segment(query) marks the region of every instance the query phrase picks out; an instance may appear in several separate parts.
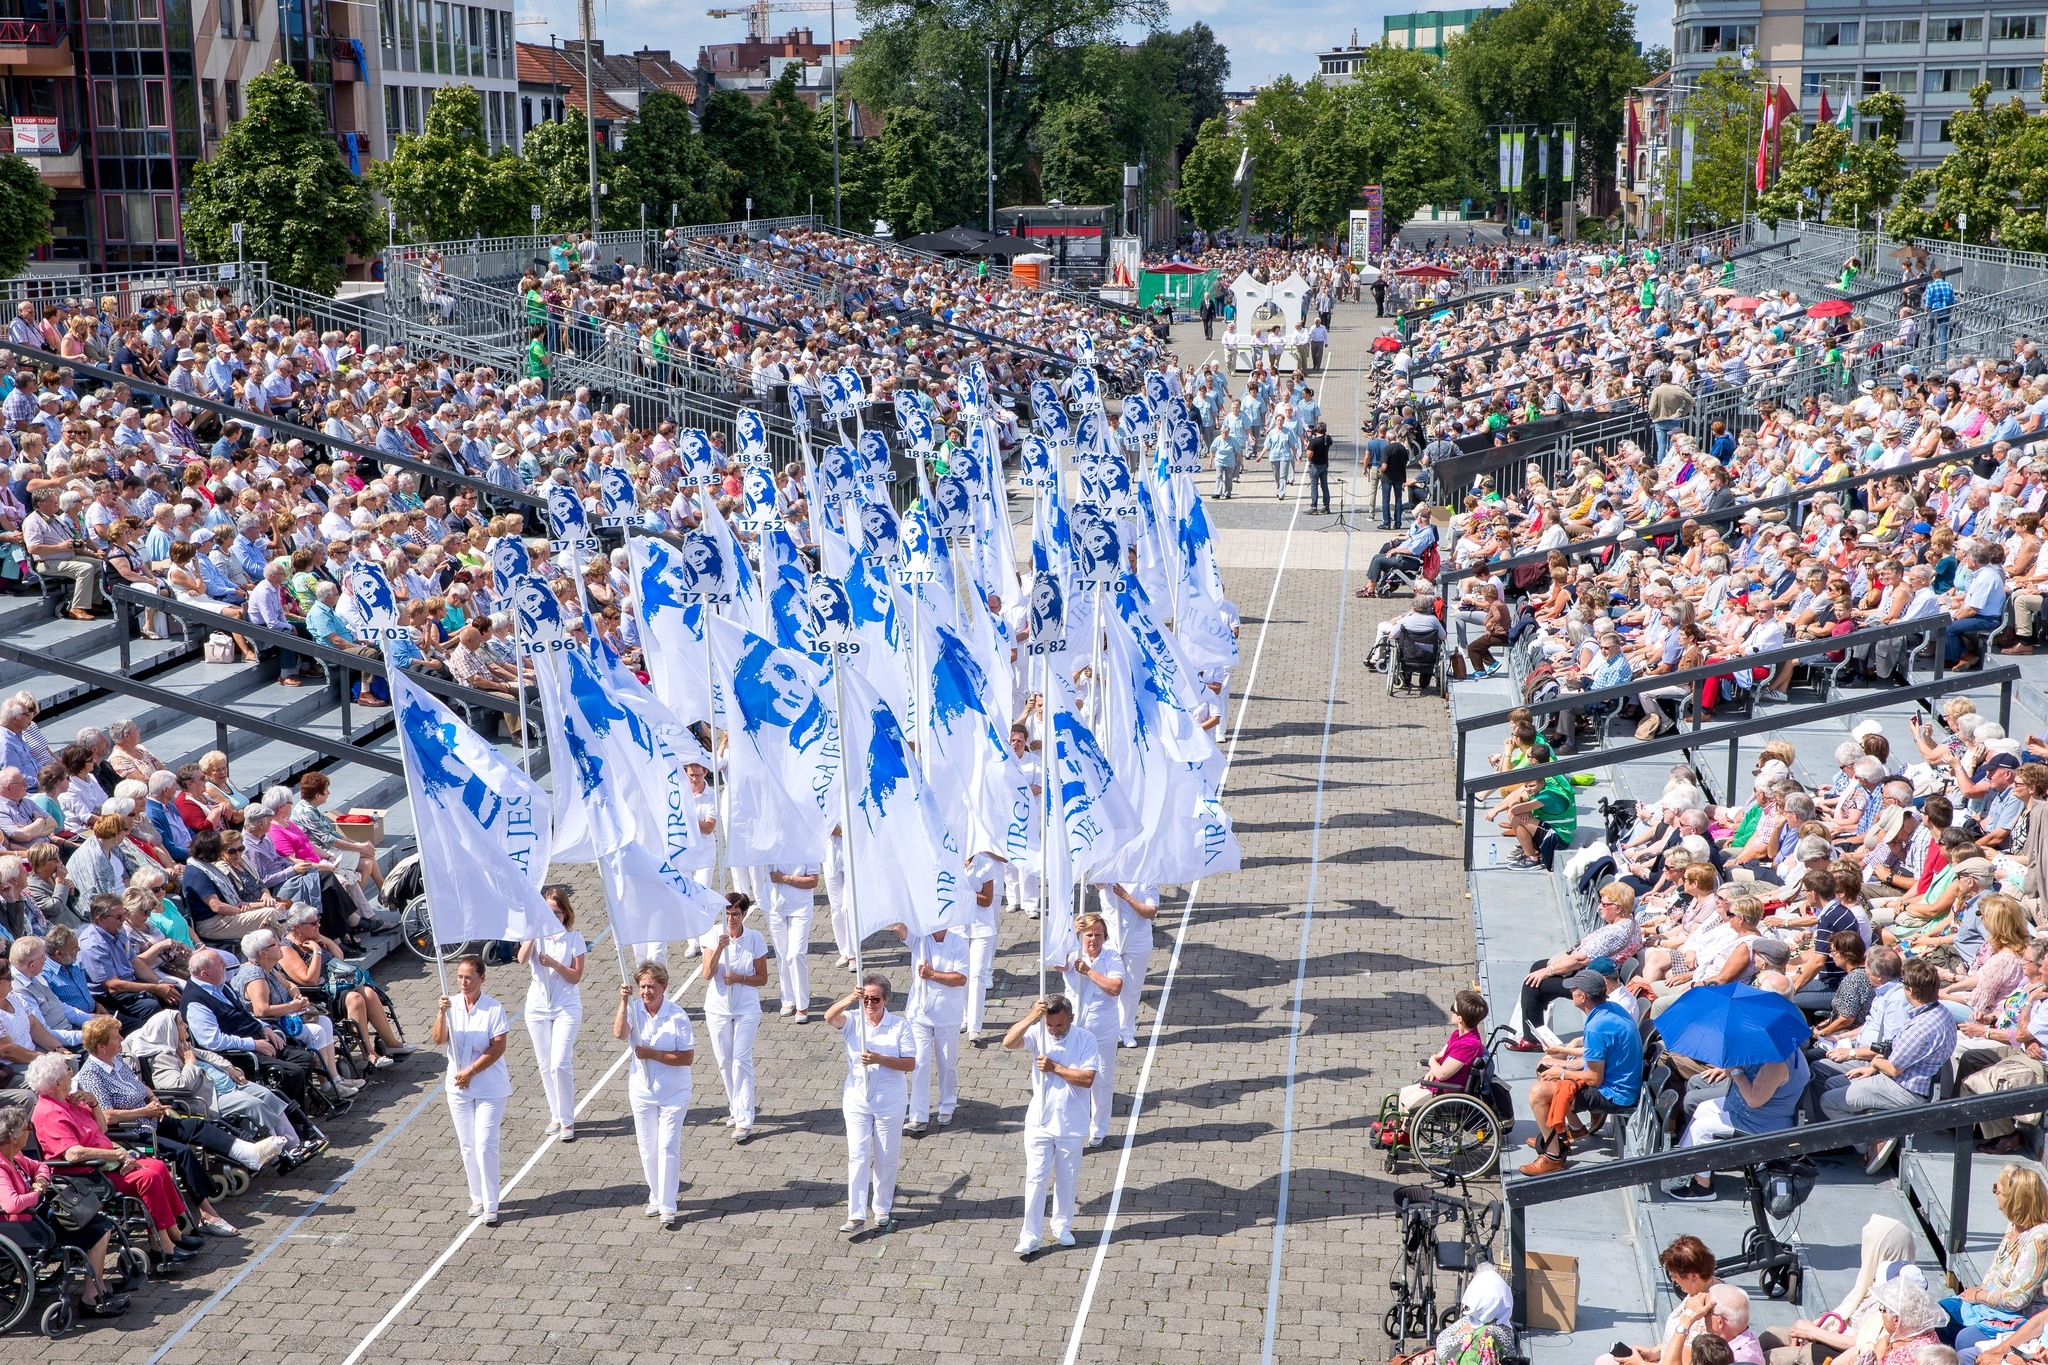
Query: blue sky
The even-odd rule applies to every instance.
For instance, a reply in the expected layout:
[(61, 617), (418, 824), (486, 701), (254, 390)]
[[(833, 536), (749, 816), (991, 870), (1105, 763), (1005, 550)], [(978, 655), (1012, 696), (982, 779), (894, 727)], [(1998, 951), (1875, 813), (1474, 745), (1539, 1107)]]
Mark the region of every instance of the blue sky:
[[(1365, 7), (1331, 0), (1270, 0), (1249, 4), (1236, 0), (1172, 0), (1170, 25), (1177, 28), (1200, 19), (1214, 28), (1232, 56), (1231, 89), (1243, 89), (1287, 73), (1303, 79), (1314, 73), (1316, 52), (1348, 41), (1354, 29), (1365, 43), (1377, 41), (1383, 15), (1423, 7), (1404, 2)], [(707, 0), (688, 0), (680, 5), (654, 0), (598, 0), (598, 35), (615, 51), (644, 46), (669, 48), (679, 61), (693, 61), (701, 45), (744, 38), (744, 20), (707, 18)], [(546, 43), (550, 31), (563, 35), (575, 34), (575, 0), (528, 0), (519, 7), (521, 40)], [(1671, 0), (1639, 0), (1638, 33), (1646, 47), (1670, 44)], [(777, 32), (807, 24), (823, 42), (828, 14), (774, 14), (771, 30)], [(855, 31), (850, 0), (839, 13), (843, 35)]]

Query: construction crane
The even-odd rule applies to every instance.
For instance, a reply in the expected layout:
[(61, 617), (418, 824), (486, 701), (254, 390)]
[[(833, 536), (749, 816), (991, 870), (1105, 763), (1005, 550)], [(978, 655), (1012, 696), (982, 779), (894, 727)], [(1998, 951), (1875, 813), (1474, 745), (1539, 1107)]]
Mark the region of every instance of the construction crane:
[(833, 8), (833, 0), (751, 0), (745, 7), (711, 9), (706, 12), (710, 18), (746, 17), (748, 41), (763, 42), (768, 40), (769, 17), (770, 13), (823, 13)]

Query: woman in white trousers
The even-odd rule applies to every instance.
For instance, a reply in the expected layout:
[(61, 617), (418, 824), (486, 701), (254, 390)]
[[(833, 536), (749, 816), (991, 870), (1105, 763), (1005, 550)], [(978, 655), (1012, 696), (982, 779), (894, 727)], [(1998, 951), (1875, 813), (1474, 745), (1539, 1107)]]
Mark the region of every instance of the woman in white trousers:
[(729, 893), (723, 923), (706, 933), (698, 944), (702, 955), (700, 973), (705, 983), (705, 1024), (728, 1101), (729, 1117), (736, 1142), (745, 1143), (755, 1122), (755, 1043), (760, 1021), (759, 989), (767, 980), (767, 943), (761, 934), (744, 923), (753, 901), (742, 892)]
[(1153, 930), (1160, 903), (1159, 887), (1151, 884), (1109, 884), (1102, 886), (1101, 903), (1104, 919), (1117, 926), (1116, 948), (1123, 965), (1125, 984), (1116, 997), (1119, 1017), (1119, 1035), (1122, 1046), (1135, 1047), (1139, 1007), (1154, 948)]
[(815, 892), (822, 880), (818, 865), (792, 864), (754, 868), (752, 877), (755, 901), (763, 911), (768, 940), (780, 967), (781, 1017), (799, 1024), (808, 1024), (811, 992), (808, 952), (814, 912)]
[(486, 1227), (498, 1227), (500, 1124), (512, 1088), (503, 1058), (510, 1026), (500, 1003), (482, 992), (486, 972), (481, 957), (465, 953), (456, 965), (457, 995), (440, 997), (431, 1041), (448, 1049), (446, 1093), (458, 1140), (471, 1201), (470, 1216), (482, 1215)]
[(998, 943), (999, 885), (1009, 864), (993, 853), (978, 853), (967, 860), (964, 887), (974, 895), (964, 933), (968, 951), (967, 979), (963, 1023), (964, 1036), (978, 1045), (982, 1040), (986, 997), (993, 984), (993, 963)]
[(550, 1118), (545, 1131), (560, 1134), (563, 1142), (574, 1142), (575, 1101), (573, 1051), (583, 1014), (580, 984), (586, 966), (587, 942), (574, 928), (575, 914), (567, 887), (551, 885), (543, 890), (543, 899), (556, 916), (559, 928), (520, 945), (518, 960), (529, 967), (531, 978), (524, 1007), (524, 1020), (532, 1041)]
[(1101, 915), (1087, 912), (1074, 920), (1082, 948), (1065, 968), (1066, 996), (1075, 1005), (1076, 1025), (1094, 1036), (1101, 1053), (1090, 1090), (1090, 1123), (1085, 1147), (1093, 1148), (1105, 1140), (1113, 1114), (1116, 1050), (1120, 1023), (1117, 999), (1126, 986), (1123, 964), (1117, 952), (1107, 946), (1107, 930)]
[(848, 1070), (841, 1097), (848, 1138), (848, 1217), (839, 1230), (845, 1234), (860, 1232), (870, 1217), (883, 1229), (890, 1227), (907, 1100), (908, 1076), (917, 1066), (915, 1043), (907, 1020), (888, 1011), (889, 983), (879, 972), (864, 974), (858, 989), (829, 1006), (824, 1022), (841, 1032)]
[(668, 997), (669, 976), (665, 966), (649, 959), (637, 967), (634, 987), (621, 983), (620, 1004), (612, 1027), (615, 1038), (633, 1043), (628, 1097), (648, 1191), (647, 1216), (662, 1218), (666, 1230), (675, 1231), (682, 1225), (676, 1208), (680, 1177), (680, 1143), (691, 1092), (691, 1066), (694, 1060), (694, 1033), (687, 1013)]

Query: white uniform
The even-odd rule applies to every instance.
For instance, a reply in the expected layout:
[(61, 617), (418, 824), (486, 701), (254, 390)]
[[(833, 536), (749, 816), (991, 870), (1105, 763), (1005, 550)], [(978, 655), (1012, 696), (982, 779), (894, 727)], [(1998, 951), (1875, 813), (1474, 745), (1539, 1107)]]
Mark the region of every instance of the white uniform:
[[(1090, 1120), (1088, 1140), (1091, 1144), (1105, 1139), (1112, 1118), (1117, 1037), (1121, 1022), (1117, 998), (1077, 970), (1064, 971), (1066, 996), (1075, 1004), (1076, 1027), (1092, 1034), (1101, 1053), (1090, 1098)], [(1090, 965), (1097, 974), (1112, 980), (1123, 981), (1127, 990), (1123, 963), (1115, 950), (1105, 945)]]
[(830, 921), (838, 957), (844, 961), (855, 958), (855, 943), (845, 878), (845, 859), (842, 839), (835, 835), (829, 839), (823, 870), (823, 878), (828, 899)]
[(582, 1000), (579, 986), (564, 979), (554, 968), (541, 966), (537, 959), (541, 954), (566, 965), (587, 954), (588, 946), (582, 935), (571, 929), (559, 929), (536, 940), (535, 960), (528, 961), (531, 977), (522, 1015), (532, 1041), (549, 1114), (555, 1124), (573, 1127), (575, 1100), (572, 1051), (582, 1022)]
[[(714, 821), (718, 813), (716, 795), (708, 785), (706, 790), (691, 796), (693, 814), (697, 822), (695, 829), (701, 833), (705, 821)], [(632, 966), (651, 959), (666, 966), (669, 962), (669, 944), (665, 941), (646, 943), (629, 944)], [(709, 887), (708, 872), (689, 873), (701, 884)]]
[[(998, 926), (1001, 891), (999, 884), (1005, 877), (1006, 864), (991, 854), (979, 853), (967, 860), (963, 889), (968, 898), (968, 921), (964, 931), (968, 952), (967, 982), (963, 1024), (965, 1032), (971, 1037), (983, 1028), (986, 997), (993, 984), (993, 963), (998, 943)], [(990, 903), (986, 906), (977, 905), (976, 898), (985, 885), (991, 889)]]
[(871, 1210), (876, 1220), (886, 1220), (892, 1211), (907, 1097), (907, 1074), (879, 1065), (864, 1065), (859, 1057), (863, 1050), (890, 1057), (913, 1058), (917, 1054), (908, 1021), (886, 1010), (880, 1023), (869, 1025), (858, 1000), (844, 1018), (841, 1028), (848, 1065), (841, 1102), (848, 1135), (849, 1219), (866, 1220)]
[[(929, 1118), (933, 1074), (936, 1070), (939, 1093), (938, 1114), (941, 1121), (950, 1121), (957, 1105), (959, 1034), (966, 1007), (967, 986), (950, 986), (913, 975), (906, 1008), (918, 1065), (910, 1083), (909, 1122), (922, 1125)], [(956, 933), (948, 933), (943, 941), (927, 935), (912, 946), (915, 962), (928, 962), (935, 972), (967, 974), (969, 970), (969, 942)]]
[[(723, 952), (717, 974), (705, 984), (704, 1012), (707, 1031), (728, 1100), (734, 1127), (749, 1130), (755, 1121), (755, 1076), (754, 1047), (760, 1020), (759, 988), (750, 985), (725, 983), (725, 974), (749, 976), (767, 955), (767, 943), (758, 931), (747, 927)], [(722, 928), (707, 932), (696, 945), (701, 953), (717, 946), (723, 936)]]
[[(630, 1063), (629, 1098), (650, 1204), (666, 1217), (675, 1214), (680, 1177), (680, 1144), (692, 1087), (691, 1068), (637, 1058)], [(662, 1051), (691, 1051), (695, 1047), (693, 1026), (686, 1012), (672, 1000), (665, 999), (651, 1018), (637, 996), (628, 1005), (629, 1024), (634, 1044)]]
[(782, 1012), (808, 1011), (811, 991), (808, 953), (814, 908), (815, 888), (806, 890), (770, 881), (770, 871), (789, 876), (819, 876), (821, 869), (817, 865), (796, 864), (752, 869), (752, 897), (763, 912), (769, 943), (778, 961)]
[(456, 1086), (454, 1073), (472, 1065), (487, 1052), (493, 1040), (509, 1034), (509, 1023), (500, 1003), (487, 994), (480, 994), (474, 1008), (469, 1007), (459, 991), (452, 995), (445, 1022), (449, 1039), (445, 1091), (455, 1127), (472, 1204), (492, 1214), (498, 1210), (500, 1127), (505, 1104), (513, 1092), (503, 1055), (463, 1087)]
[[(1101, 911), (1105, 920), (1114, 930), (1114, 943), (1124, 968), (1125, 986), (1117, 998), (1120, 1037), (1125, 1046), (1135, 1046), (1138, 1011), (1154, 947), (1153, 935), (1154, 921), (1139, 914), (1111, 888), (1101, 888)], [(1126, 884), (1124, 888), (1133, 898), (1157, 909), (1160, 903), (1159, 887), (1155, 884)]]
[[(1037, 910), (1039, 872), (1042, 859), (1042, 834), (1044, 823), (1044, 796), (1042, 790), (1033, 797), (1037, 803), (1031, 825), (1031, 835), (1027, 855), (1012, 860), (1005, 869), (1005, 892), (1009, 909), (1031, 912)], [(1027, 749), (1023, 757), (1017, 760), (1021, 778), (1033, 787), (1043, 787), (1043, 763), (1039, 753)]]
[(1070, 1232), (1076, 1207), (1076, 1189), (1083, 1139), (1089, 1127), (1090, 1093), (1036, 1067), (1036, 1057), (1043, 1055), (1071, 1069), (1099, 1069), (1103, 1055), (1094, 1035), (1077, 1024), (1069, 1028), (1064, 1038), (1055, 1039), (1042, 1020), (1028, 1028), (1024, 1050), (1033, 1058), (1032, 1091), (1025, 1126), (1026, 1169), (1023, 1237), (1032, 1244), (1042, 1240), (1045, 1199), (1049, 1179), (1053, 1198), (1052, 1231), (1056, 1239)]

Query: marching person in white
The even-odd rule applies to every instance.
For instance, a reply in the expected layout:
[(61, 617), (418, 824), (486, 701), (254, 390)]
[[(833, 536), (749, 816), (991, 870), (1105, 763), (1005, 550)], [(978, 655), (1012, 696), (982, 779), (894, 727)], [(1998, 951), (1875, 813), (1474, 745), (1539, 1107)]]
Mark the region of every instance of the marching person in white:
[(753, 868), (754, 899), (763, 910), (768, 939), (779, 965), (781, 1016), (798, 1024), (808, 1023), (811, 991), (808, 952), (814, 909), (814, 893), (822, 880), (818, 865), (794, 864)]
[(435, 1045), (447, 1047), (449, 1063), (445, 1089), (459, 1144), (471, 1202), (470, 1216), (482, 1215), (486, 1226), (498, 1227), (500, 1124), (512, 1088), (503, 1058), (510, 1025), (500, 1003), (482, 992), (486, 967), (476, 954), (463, 954), (456, 962), (457, 995), (440, 997), (431, 1036)]
[(755, 1077), (754, 1046), (760, 1022), (759, 989), (767, 980), (767, 943), (759, 932), (746, 926), (746, 916), (753, 903), (747, 895), (729, 892), (723, 924), (707, 932), (698, 943), (702, 953), (701, 974), (706, 983), (704, 1004), (705, 1022), (726, 1095), (736, 1143), (749, 1139), (755, 1118)]
[[(692, 812), (696, 820), (698, 832), (705, 835), (713, 835), (717, 827), (717, 797), (710, 787), (708, 770), (700, 764), (688, 763), (684, 768), (691, 788)], [(635, 961), (653, 961), (666, 965), (669, 959), (667, 942), (650, 942), (627, 945)], [(704, 874), (693, 874), (700, 884), (705, 882)]]
[(1029, 727), (1017, 722), (1010, 729), (1010, 745), (1035, 800), (1029, 826), (1027, 856), (1009, 862), (1004, 870), (1007, 901), (1010, 909), (1023, 911), (1031, 918), (1038, 918), (1038, 876), (1044, 819), (1042, 778), (1043, 766), (1040, 754), (1031, 748)]
[(963, 1026), (967, 1038), (978, 1045), (982, 1042), (986, 996), (993, 983), (993, 964), (998, 943), (998, 886), (1007, 868), (1007, 861), (994, 853), (982, 852), (967, 859), (964, 887), (975, 893), (963, 935), (966, 941), (968, 960)]
[(669, 974), (662, 964), (649, 960), (639, 964), (632, 989), (622, 982), (620, 1004), (613, 1025), (614, 1038), (633, 1043), (628, 1093), (648, 1192), (647, 1216), (662, 1218), (666, 1230), (675, 1231), (682, 1225), (676, 1207), (680, 1176), (680, 1143), (692, 1087), (690, 1068), (694, 1060), (694, 1033), (687, 1013), (668, 996)]
[(938, 1125), (950, 1125), (957, 1105), (959, 1034), (965, 1011), (969, 961), (968, 940), (943, 930), (911, 942), (915, 972), (905, 1011), (914, 1041), (916, 1066), (910, 1086), (907, 1132), (923, 1134), (930, 1114), (934, 1070), (938, 1074)]
[(1105, 884), (1101, 889), (1102, 914), (1117, 926), (1116, 949), (1125, 973), (1125, 987), (1117, 995), (1120, 1040), (1123, 1047), (1135, 1047), (1137, 1016), (1153, 950), (1153, 929), (1160, 902), (1158, 886), (1151, 884)]
[(517, 959), (530, 967), (531, 978), (524, 1007), (524, 1021), (531, 1037), (550, 1118), (546, 1132), (560, 1132), (562, 1142), (575, 1142), (573, 1048), (583, 1020), (580, 987), (588, 952), (586, 940), (573, 928), (575, 916), (567, 887), (551, 886), (543, 890), (543, 898), (556, 915), (560, 928), (522, 944)]
[(839, 830), (835, 828), (828, 842), (823, 869), (823, 878), (827, 893), (829, 917), (836, 949), (835, 966), (851, 968), (856, 962), (850, 907), (846, 886), (844, 843)]
[(841, 1031), (848, 1065), (841, 1101), (848, 1134), (849, 1216), (839, 1229), (847, 1235), (862, 1230), (872, 1209), (874, 1223), (885, 1231), (890, 1227), (906, 1104), (907, 1076), (917, 1067), (915, 1043), (905, 1019), (886, 1010), (891, 987), (883, 975), (871, 972), (862, 977), (859, 989), (829, 1006), (824, 1022)]
[(1090, 1099), (1102, 1053), (1093, 1033), (1075, 1026), (1073, 1006), (1063, 995), (1036, 1000), (1029, 1014), (1010, 1027), (1003, 1040), (1005, 1050), (1017, 1051), (1029, 1044), (1034, 1056), (1031, 1097), (1025, 1123), (1026, 1167), (1024, 1225), (1015, 1253), (1026, 1258), (1041, 1247), (1048, 1179), (1052, 1187), (1052, 1233), (1060, 1245), (1073, 1246), (1072, 1222), (1076, 1208), (1076, 1190), (1083, 1139), (1089, 1124)]
[(1091, 1149), (1105, 1140), (1113, 1111), (1116, 1046), (1121, 1023), (1118, 999), (1126, 985), (1124, 965), (1116, 951), (1106, 946), (1107, 932), (1102, 916), (1087, 912), (1074, 921), (1082, 946), (1064, 970), (1067, 998), (1073, 1003), (1078, 1025), (1093, 1036), (1101, 1054), (1090, 1092), (1090, 1121), (1086, 1146)]

